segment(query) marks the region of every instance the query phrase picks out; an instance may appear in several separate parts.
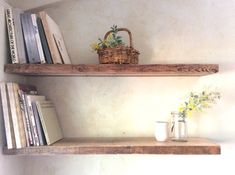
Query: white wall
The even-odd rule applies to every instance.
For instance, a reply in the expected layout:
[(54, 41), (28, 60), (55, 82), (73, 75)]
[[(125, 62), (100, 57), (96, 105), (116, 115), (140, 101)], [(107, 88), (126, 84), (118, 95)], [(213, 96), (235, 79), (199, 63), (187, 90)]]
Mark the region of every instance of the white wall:
[(124, 174), (128, 175), (137, 174), (171, 174), (175, 173), (188, 174), (234, 174), (232, 162), (234, 162), (235, 120), (234, 96), (235, 82), (235, 44), (235, 1), (205, 0), (148, 0), (121, 0), (117, 1), (101, 0), (96, 1), (86, 0), (74, 0), (55, 4), (56, 6), (45, 9), (49, 14), (59, 25), (63, 33), (67, 47), (73, 63), (98, 63), (97, 54), (91, 52), (89, 45), (100, 37), (114, 24), (128, 28), (133, 32), (134, 47), (141, 52), (140, 59), (140, 64), (165, 63), (220, 63), (220, 70), (218, 74), (202, 77), (61, 77), (28, 78), (28, 82), (37, 85), (41, 93), (45, 94), (55, 103), (63, 129), (64, 135), (68, 137), (85, 136), (153, 136), (155, 120), (168, 119), (171, 111), (177, 107), (182, 97), (192, 90), (199, 90), (206, 86), (217, 87), (223, 95), (218, 105), (202, 114), (196, 114), (189, 122), (190, 136), (198, 136), (211, 138), (222, 144), (222, 156), (193, 156), (149, 155), (93, 155), (26, 157), (25, 174), (42, 175), (59, 175), (66, 174), (70, 175), (81, 174), (93, 175)]
[[(9, 57), (7, 50), (8, 43), (6, 29), (5, 20), (4, 9), (10, 6), (1, 0), (0, 1), (0, 51), (0, 81), (17, 81), (24, 82), (24, 78), (16, 76), (12, 76), (4, 74), (4, 65)], [(23, 175), (24, 167), (24, 157), (19, 157), (9, 156), (3, 155), (1, 151), (0, 154), (0, 175)], [(5, 137), (3, 121), (2, 112), (0, 114), (0, 150), (2, 150), (3, 146), (6, 144)], [(0, 111), (2, 111), (1, 107), (0, 106)]]

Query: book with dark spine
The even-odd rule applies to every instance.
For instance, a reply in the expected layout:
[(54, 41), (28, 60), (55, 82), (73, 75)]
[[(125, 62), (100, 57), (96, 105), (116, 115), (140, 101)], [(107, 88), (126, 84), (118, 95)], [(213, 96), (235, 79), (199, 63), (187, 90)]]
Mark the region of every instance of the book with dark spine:
[(29, 63), (41, 63), (41, 62), (38, 49), (37, 46), (37, 42), (36, 42), (34, 26), (33, 25), (31, 15), (30, 13), (22, 13), (24, 14), (20, 14), (21, 22), (23, 30), (24, 39), (26, 48), (26, 51)]
[(11, 61), (14, 64), (19, 63), (18, 53), (17, 50), (16, 41), (15, 30), (13, 18), (13, 13), (11, 8), (7, 9), (6, 10), (6, 20), (8, 32), (9, 44), (10, 49)]
[(40, 18), (38, 17), (37, 16), (37, 21), (39, 32), (40, 37), (43, 49), (45, 55), (46, 61), (48, 64), (52, 64), (53, 63), (52, 61), (51, 54), (49, 49), (47, 40), (46, 38), (44, 29)]
[(36, 14), (31, 14), (32, 21), (34, 32), (37, 45), (37, 47), (38, 49), (41, 62), (42, 63), (46, 63), (46, 62), (42, 46), (41, 40), (39, 35), (39, 31), (37, 23), (37, 18)]
[(43, 131), (41, 122), (39, 116), (36, 104), (35, 102), (32, 102), (33, 111), (35, 119), (37, 131), (38, 132), (39, 142), (40, 146), (45, 145), (46, 145), (46, 143), (45, 136)]

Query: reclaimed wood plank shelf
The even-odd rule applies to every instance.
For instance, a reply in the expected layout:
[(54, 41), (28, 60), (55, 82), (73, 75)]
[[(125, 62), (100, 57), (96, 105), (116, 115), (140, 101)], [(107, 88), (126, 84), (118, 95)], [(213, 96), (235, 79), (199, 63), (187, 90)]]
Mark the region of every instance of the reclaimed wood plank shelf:
[(126, 64), (122, 65), (112, 64), (79, 64), (75, 65), (63, 64), (6, 64), (5, 67), (5, 72), (7, 73), (24, 75), (53, 76), (146, 76), (144, 77), (151, 76), (202, 76), (211, 74), (215, 73), (219, 71), (219, 64), (160, 64), (140, 65), (136, 65)]
[(165, 142), (158, 142), (153, 138), (144, 137), (144, 138), (139, 137), (129, 138), (83, 138), (63, 139), (49, 146), (28, 147), (20, 149), (10, 149), (4, 148), (2, 153), (9, 155), (46, 155), (69, 154), (220, 154), (220, 146), (214, 143), (209, 140), (200, 138), (190, 138), (188, 142), (175, 142), (171, 141)]

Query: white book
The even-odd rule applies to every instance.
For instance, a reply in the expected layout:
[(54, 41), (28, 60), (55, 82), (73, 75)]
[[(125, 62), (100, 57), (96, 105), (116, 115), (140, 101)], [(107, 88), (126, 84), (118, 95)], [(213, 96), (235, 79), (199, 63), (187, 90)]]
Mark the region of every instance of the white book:
[(1, 93), (2, 107), (3, 111), (3, 115), (5, 130), (6, 135), (7, 147), (9, 149), (15, 148), (15, 141), (13, 128), (12, 123), (10, 109), (8, 107), (8, 102), (7, 93), (6, 84), (3, 82), (1, 82), (0, 85)]
[(43, 50), (41, 41), (38, 28), (37, 22), (37, 18), (36, 14), (31, 14), (32, 22), (34, 29), (35, 36), (38, 50), (41, 62), (42, 63), (46, 63), (46, 62)]
[(28, 112), (29, 117), (31, 126), (31, 129), (33, 137), (33, 141), (35, 146), (39, 146), (40, 145), (38, 131), (37, 133), (37, 128), (35, 119), (34, 115), (33, 110), (32, 102), (40, 101), (44, 101), (45, 100), (45, 96), (33, 95), (26, 95), (26, 100)]
[(17, 115), (17, 113), (15, 99), (14, 94), (13, 83), (7, 83), (7, 87), (9, 99), (10, 105), (10, 111), (11, 111), (13, 127), (15, 139), (16, 144), (16, 148), (22, 148), (22, 146), (20, 138), (20, 131)]
[(27, 63), (26, 52), (24, 42), (22, 28), (20, 17), (20, 14), (23, 13), (23, 10), (17, 8), (13, 8), (12, 10), (13, 14), (14, 30), (15, 28), (14, 32), (15, 30), (16, 44), (17, 50), (19, 62), (21, 64)]
[(8, 32), (9, 42), (11, 58), (13, 64), (19, 63), (19, 60), (18, 55), (16, 42), (15, 29), (13, 18), (13, 13), (11, 8), (7, 8), (9, 9), (6, 9), (6, 20)]
[(52, 102), (50, 101), (36, 101), (38, 112), (42, 125), (46, 140), (47, 144), (50, 145), (55, 142), (63, 138), (63, 136), (61, 128), (57, 117), (55, 108)]

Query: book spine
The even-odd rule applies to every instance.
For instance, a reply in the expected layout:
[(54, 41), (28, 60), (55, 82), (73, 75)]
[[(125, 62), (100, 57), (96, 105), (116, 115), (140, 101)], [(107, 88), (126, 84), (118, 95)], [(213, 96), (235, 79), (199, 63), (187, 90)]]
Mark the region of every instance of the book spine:
[(13, 13), (13, 17), (15, 30), (16, 41), (17, 49), (18, 54), (19, 62), (20, 63), (22, 64), (27, 63), (26, 52), (24, 42), (22, 30), (22, 27), (20, 19), (20, 15), (23, 11), (19, 9), (12, 9)]
[(51, 56), (51, 55), (48, 44), (45, 34), (45, 33), (42, 23), (41, 19), (38, 17), (37, 16), (37, 21), (39, 32), (39, 33), (41, 40), (43, 48), (44, 53), (46, 58), (46, 62), (49, 64), (52, 64), (53, 62)]
[(42, 44), (40, 39), (38, 27), (36, 19), (37, 19), (36, 14), (31, 14), (32, 22), (34, 28), (34, 32), (37, 45), (37, 47), (38, 49), (41, 62), (42, 63), (46, 63), (45, 58), (43, 51)]
[(39, 139), (39, 144), (41, 145), (45, 145), (45, 137), (43, 132), (41, 123), (40, 121), (38, 112), (37, 107), (35, 102), (32, 102), (33, 112), (35, 117), (36, 125), (38, 133)]
[(32, 133), (31, 128), (29, 116), (27, 108), (26, 100), (26, 96), (24, 92), (22, 95), (22, 98), (23, 104), (25, 115), (25, 120), (26, 124), (27, 132), (29, 143), (30, 146), (33, 146), (34, 145)]
[(13, 88), (13, 84), (11, 83), (7, 83), (7, 86), (9, 99), (11, 112), (13, 125), (14, 134), (15, 136), (16, 148), (22, 148), (22, 146), (20, 138), (19, 126), (17, 116), (15, 101), (14, 93)]
[(8, 8), (10, 9), (6, 9), (6, 19), (8, 31), (9, 42), (11, 58), (13, 64), (19, 63), (18, 52), (17, 53), (16, 39), (15, 32), (14, 28), (15, 29), (14, 25), (12, 9)]
[(26, 95), (27, 105), (28, 112), (30, 120), (31, 128), (33, 137), (33, 141), (35, 146), (39, 146), (40, 144), (39, 145), (39, 140), (37, 131), (36, 124), (33, 112), (32, 103), (32, 102), (29, 96)]
[(18, 122), (19, 128), (20, 138), (22, 147), (26, 147), (27, 145), (26, 139), (26, 135), (24, 127), (23, 117), (21, 112), (20, 103), (19, 95), (18, 90), (19, 92), (19, 88), (18, 84), (14, 83), (13, 84), (13, 90), (14, 94), (15, 102), (16, 109)]
[(2, 82), (1, 84), (0, 82), (1, 96), (2, 104), (3, 114), (5, 130), (6, 135), (7, 147), (9, 149), (11, 149), (15, 147), (14, 138), (13, 140), (14, 136), (14, 135), (12, 126), (10, 118), (11, 116), (10, 117), (10, 112), (8, 106), (7, 94), (6, 89), (6, 84)]
[(29, 146), (30, 146), (29, 137), (27, 130), (26, 115), (24, 109), (23, 96), (23, 92), (22, 90), (18, 90), (19, 101), (21, 113), (23, 121), (24, 129), (26, 140), (26, 145)]
[(29, 63), (41, 63), (41, 62), (39, 54), (35, 37), (34, 32), (34, 28), (32, 22), (31, 14), (29, 13), (22, 13), (24, 14), (20, 14), (21, 22), (23, 30), (24, 38), (27, 54), (28, 59)]

